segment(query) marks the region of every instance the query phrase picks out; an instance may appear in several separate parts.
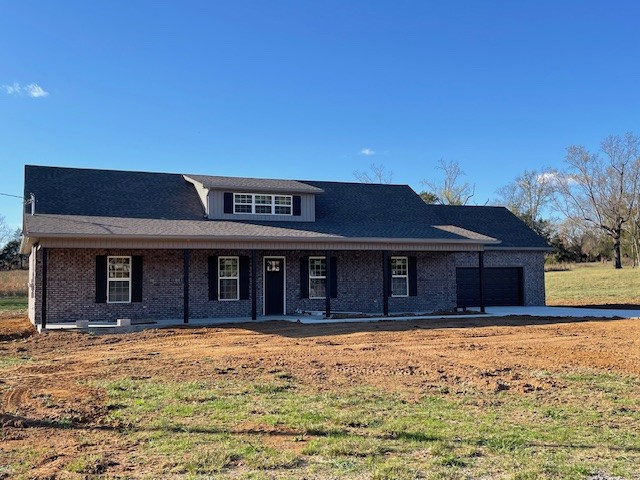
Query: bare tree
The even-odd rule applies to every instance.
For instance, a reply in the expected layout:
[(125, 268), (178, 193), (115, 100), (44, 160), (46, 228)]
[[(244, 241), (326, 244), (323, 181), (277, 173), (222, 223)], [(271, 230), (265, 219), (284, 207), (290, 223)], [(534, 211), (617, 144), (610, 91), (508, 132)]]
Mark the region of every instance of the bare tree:
[(391, 171), (387, 172), (383, 164), (378, 165), (372, 162), (369, 167), (369, 171), (363, 171), (355, 170), (353, 173), (354, 177), (361, 183), (379, 184), (388, 184), (392, 183), (393, 174)]
[(6, 224), (5, 218), (4, 216), (0, 214), (0, 247), (4, 246), (5, 243), (10, 240), (11, 234), (9, 228)]
[(423, 180), (422, 184), (426, 186), (429, 192), (436, 197), (438, 203), (446, 205), (466, 205), (475, 194), (475, 184), (470, 184), (466, 182), (462, 183), (462, 179), (465, 175), (458, 162), (454, 161), (447, 162), (441, 158), (435, 168), (443, 172), (443, 178), (439, 181), (427, 180)]
[(512, 182), (498, 190), (499, 197), (497, 203), (504, 205), (531, 227), (533, 228), (541, 220), (543, 208), (549, 204), (553, 198), (555, 179), (555, 175), (548, 169), (544, 169), (539, 172), (535, 170), (526, 170), (521, 174)]
[(592, 153), (582, 146), (569, 146), (565, 159), (567, 170), (563, 173), (557, 175), (557, 185), (560, 193), (557, 203), (559, 209), (568, 217), (582, 221), (587, 226), (604, 231), (613, 240), (614, 268), (622, 268), (621, 257), (621, 238), (625, 224), (634, 218), (635, 207), (640, 189), (640, 140), (629, 132), (623, 137), (611, 135), (602, 142), (598, 153)]

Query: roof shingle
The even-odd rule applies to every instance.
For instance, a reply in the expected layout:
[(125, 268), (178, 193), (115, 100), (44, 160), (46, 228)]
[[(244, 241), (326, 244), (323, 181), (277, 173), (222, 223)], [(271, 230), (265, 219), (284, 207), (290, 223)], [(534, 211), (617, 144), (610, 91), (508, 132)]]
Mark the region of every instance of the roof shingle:
[[(25, 194), (34, 193), (36, 197), (36, 216), (25, 215), (25, 234), (36, 236), (56, 235), (199, 236), (272, 238), (276, 237), (307, 238), (365, 238), (407, 239), (480, 242), (495, 245), (496, 238), (502, 242), (501, 246), (513, 248), (545, 248), (546, 243), (506, 209), (499, 207), (455, 207), (426, 205), (409, 186), (315, 181), (274, 181), (273, 188), (284, 188), (287, 184), (308, 192), (325, 193), (316, 197), (316, 222), (302, 222), (239, 220), (235, 221), (206, 219), (204, 209), (194, 186), (179, 174), (168, 174), (34, 166), (25, 166)], [(251, 188), (255, 179), (232, 179)], [(191, 178), (226, 179), (230, 177), (187, 176)], [(224, 185), (220, 182), (206, 185)], [(259, 184), (266, 188), (268, 182)]]

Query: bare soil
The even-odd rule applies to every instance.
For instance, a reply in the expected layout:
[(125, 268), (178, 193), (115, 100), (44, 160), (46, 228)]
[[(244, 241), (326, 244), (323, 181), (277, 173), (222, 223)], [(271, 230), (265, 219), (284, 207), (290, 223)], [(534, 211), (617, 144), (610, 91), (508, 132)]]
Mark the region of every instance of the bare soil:
[[(132, 475), (136, 467), (129, 464), (128, 454), (137, 447), (124, 440), (108, 425), (105, 393), (90, 381), (132, 377), (181, 382), (230, 378), (252, 380), (273, 377), (273, 371), (286, 371), (299, 383), (321, 391), (364, 385), (419, 395), (434, 389), (449, 388), (452, 393), (469, 387), (496, 391), (506, 389), (524, 395), (534, 391), (562, 388), (561, 375), (541, 375), (540, 372), (564, 373), (584, 368), (640, 376), (640, 320), (564, 319), (540, 319), (521, 317), (316, 325), (306, 325), (277, 322), (209, 328), (179, 328), (100, 336), (67, 332), (35, 335), (25, 318), (0, 318), (0, 357), (24, 359), (3, 369), (0, 379), (0, 457), (27, 445), (51, 447), (49, 455), (43, 455), (30, 478), (59, 478), (62, 466), (80, 452), (108, 452), (109, 465), (96, 466), (97, 472), (108, 467), (109, 475)], [(60, 419), (72, 422), (67, 428), (60, 428)]]

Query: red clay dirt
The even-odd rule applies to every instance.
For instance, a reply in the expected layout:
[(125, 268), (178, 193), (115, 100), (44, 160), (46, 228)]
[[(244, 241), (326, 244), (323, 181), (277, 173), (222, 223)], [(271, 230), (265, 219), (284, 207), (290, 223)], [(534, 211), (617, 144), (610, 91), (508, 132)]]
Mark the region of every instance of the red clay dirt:
[[(406, 392), (419, 396), (434, 390), (458, 391), (474, 387), (494, 391), (505, 389), (524, 395), (532, 391), (562, 388), (557, 375), (540, 375), (542, 371), (556, 373), (587, 369), (640, 376), (640, 320), (564, 319), (537, 319), (530, 317), (478, 318), (322, 325), (307, 325), (277, 322), (205, 328), (177, 328), (100, 336), (66, 332), (24, 337), (32, 331), (24, 318), (0, 318), (0, 357), (27, 359), (0, 371), (0, 466), (3, 457), (27, 444), (51, 446), (29, 478), (80, 478), (61, 473), (64, 465), (80, 452), (108, 452), (109, 465), (97, 465), (96, 470), (127, 476), (133, 473), (127, 456), (136, 446), (122, 441), (114, 431), (107, 435), (105, 393), (91, 384), (91, 380), (106, 380), (127, 377), (160, 379), (179, 382), (230, 378), (253, 380), (272, 377), (274, 371), (286, 371), (299, 383), (317, 390), (334, 390), (361, 385)], [(54, 429), (51, 422), (65, 418), (82, 428)]]

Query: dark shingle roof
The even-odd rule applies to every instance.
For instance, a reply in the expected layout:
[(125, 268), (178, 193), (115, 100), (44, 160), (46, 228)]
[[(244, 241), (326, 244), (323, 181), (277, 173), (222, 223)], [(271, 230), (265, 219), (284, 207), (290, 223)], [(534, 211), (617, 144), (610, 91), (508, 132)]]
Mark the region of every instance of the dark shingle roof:
[(493, 244), (497, 237), (505, 247), (537, 248), (546, 246), (543, 240), (505, 209), (492, 207), (450, 207), (426, 205), (409, 186), (336, 182), (294, 181), (299, 185), (306, 185), (311, 191), (324, 192), (316, 197), (316, 222), (208, 220), (195, 188), (182, 175), (50, 167), (25, 166), (25, 194), (34, 193), (36, 197), (36, 216), (25, 215), (25, 230), (28, 235), (117, 235), (164, 236), (289, 237), (293, 239), (328, 238), (355, 238), (418, 239), (426, 241), (466, 241)]
[(499, 239), (502, 243), (496, 248), (549, 248), (548, 243), (519, 219), (505, 207), (485, 206), (459, 206), (425, 205), (426, 209), (425, 219), (436, 224), (440, 222), (457, 226)]
[(195, 175), (188, 174), (186, 176), (202, 184), (205, 188), (224, 189), (241, 189), (246, 191), (261, 192), (266, 191), (277, 192), (300, 193), (321, 193), (322, 189), (294, 180), (265, 179), (253, 178), (241, 178), (221, 176)]
[(116, 216), (137, 218), (196, 219), (202, 219), (205, 213), (194, 186), (178, 174), (148, 173), (123, 171), (33, 166), (27, 165), (25, 169), (25, 199), (33, 192), (36, 197), (36, 212), (40, 214), (48, 213), (67, 215)]

